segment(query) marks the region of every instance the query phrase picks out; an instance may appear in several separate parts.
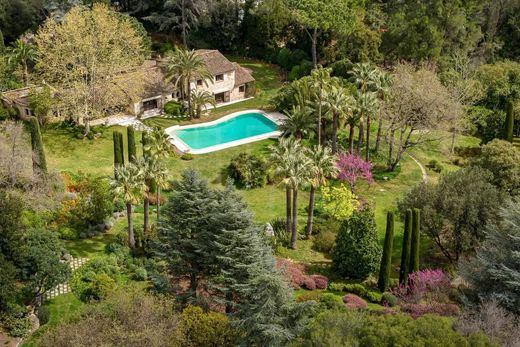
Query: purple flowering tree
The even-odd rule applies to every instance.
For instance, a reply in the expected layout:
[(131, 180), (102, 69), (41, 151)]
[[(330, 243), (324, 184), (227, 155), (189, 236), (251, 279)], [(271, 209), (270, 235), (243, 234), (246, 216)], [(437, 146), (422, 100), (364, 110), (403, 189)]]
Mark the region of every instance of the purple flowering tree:
[(337, 165), (339, 172), (337, 178), (342, 181), (347, 182), (350, 186), (352, 193), (358, 180), (362, 179), (366, 180), (371, 185), (374, 181), (372, 173), (372, 164), (369, 162), (364, 160), (356, 154), (352, 153), (341, 153), (338, 158)]

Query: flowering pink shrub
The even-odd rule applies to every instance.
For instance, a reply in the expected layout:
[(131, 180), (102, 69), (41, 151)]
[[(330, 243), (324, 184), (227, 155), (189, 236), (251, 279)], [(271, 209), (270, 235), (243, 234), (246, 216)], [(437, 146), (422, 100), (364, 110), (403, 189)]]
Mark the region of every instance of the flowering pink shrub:
[(425, 298), (434, 299), (439, 299), (443, 296), (445, 296), (449, 293), (450, 285), (450, 279), (447, 273), (440, 269), (434, 270), (427, 269), (411, 273), (408, 277), (408, 283), (400, 285), (391, 292), (402, 301), (410, 303), (417, 303)]
[(356, 154), (350, 153), (341, 153), (338, 158), (337, 165), (339, 172), (337, 178), (342, 181), (348, 182), (348, 183), (353, 191), (355, 185), (359, 179), (365, 179), (369, 184), (373, 183), (372, 167), (371, 163), (364, 160)]
[(326, 289), (328, 286), (328, 278), (322, 275), (317, 275), (317, 274), (315, 275), (311, 275), (310, 277), (314, 280), (316, 288), (319, 289)]
[(420, 304), (409, 303), (401, 305), (401, 311), (410, 314), (413, 318), (417, 318), (423, 315), (428, 314), (435, 314), (443, 316), (457, 316), (460, 314), (460, 310), (458, 306), (454, 304), (448, 303), (428, 302), (430, 303)]
[(316, 288), (316, 284), (313, 278), (309, 276), (306, 276), (304, 280), (303, 286), (307, 289), (310, 290), (315, 290)]
[(357, 309), (363, 309), (367, 308), (367, 303), (363, 299), (356, 295), (352, 294), (348, 294), (343, 297), (343, 303), (344, 301), (346, 307), (348, 308)]
[(285, 276), (289, 283), (292, 288), (297, 289), (303, 285), (305, 280), (308, 276), (304, 274), (305, 268), (304, 264), (292, 262), (285, 259), (277, 258), (277, 268), (280, 269)]

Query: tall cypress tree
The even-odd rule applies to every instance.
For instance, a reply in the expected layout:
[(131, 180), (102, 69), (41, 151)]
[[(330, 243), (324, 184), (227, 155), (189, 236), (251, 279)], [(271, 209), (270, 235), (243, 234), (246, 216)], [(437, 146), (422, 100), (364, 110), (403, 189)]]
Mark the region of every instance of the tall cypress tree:
[(420, 242), (420, 209), (413, 209), (412, 226), (411, 248), (409, 268), (409, 273), (419, 271), (419, 264)]
[(36, 117), (29, 117), (28, 121), (29, 123), (31, 138), (31, 145), (33, 153), (33, 172), (37, 175), (44, 177), (47, 175), (47, 166), (45, 154), (43, 146), (43, 142), (39, 123)]
[(504, 140), (508, 141), (512, 143), (513, 141), (514, 118), (514, 106), (512, 100), (508, 100), (507, 102), (506, 109), (506, 116), (504, 130)]
[(124, 162), (123, 141), (123, 137), (121, 132), (115, 131), (113, 132), (114, 164), (114, 170), (122, 166), (124, 166)]
[(399, 283), (401, 284), (406, 283), (409, 271), (409, 267), (411, 246), (412, 221), (412, 210), (408, 209), (405, 213), (404, 227), (402, 249), (401, 257), (400, 270)]
[(383, 253), (381, 263), (379, 274), (378, 286), (381, 292), (383, 292), (388, 288), (391, 269), (391, 263), (393, 243), (394, 231), (394, 214), (390, 210), (387, 214), (387, 218), (386, 231), (384, 243)]
[(135, 132), (133, 126), (128, 126), (127, 129), (127, 137), (128, 157), (128, 161), (131, 162), (135, 163), (137, 159), (137, 153), (135, 139)]

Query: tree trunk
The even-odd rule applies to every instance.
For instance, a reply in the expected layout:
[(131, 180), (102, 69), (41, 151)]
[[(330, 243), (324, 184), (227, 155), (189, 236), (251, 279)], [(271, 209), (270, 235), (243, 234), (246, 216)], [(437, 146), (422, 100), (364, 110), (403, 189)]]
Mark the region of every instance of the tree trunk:
[(370, 138), (371, 118), (369, 114), (367, 117), (366, 142), (366, 148), (365, 159), (368, 163), (369, 160), (370, 154)]
[(361, 121), (358, 127), (359, 131), (358, 135), (357, 148), (358, 155), (359, 154), (361, 153), (361, 148), (363, 144), (364, 134), (363, 124)]
[(318, 119), (317, 136), (318, 144), (321, 144), (321, 127), (322, 109), (322, 86), (320, 82), (319, 98), (318, 111)]
[(286, 229), (287, 233), (290, 233), (291, 231), (292, 222), (291, 205), (291, 195), (292, 191), (290, 187), (286, 187)]
[(333, 123), (332, 146), (332, 150), (333, 154), (336, 154), (337, 152), (337, 140), (338, 122), (338, 118), (339, 118), (337, 114), (333, 114)]
[(378, 129), (377, 133), (375, 149), (375, 153), (379, 153), (378, 152), (380, 148), (381, 136), (383, 124), (383, 119), (381, 115), (379, 117)]
[(355, 126), (352, 124), (350, 124), (349, 139), (349, 152), (352, 154), (354, 150), (354, 144)]
[(393, 159), (392, 161), (393, 155), (394, 145), (395, 137), (394, 139), (395, 134), (395, 130), (391, 130), (390, 133), (389, 145), (388, 154), (388, 169), (391, 171), (393, 171), (395, 167), (393, 164)]
[(143, 233), (146, 235), (148, 233), (149, 229), (149, 209), (150, 201), (148, 196), (148, 192), (145, 193), (144, 206), (144, 212)]
[(135, 240), (133, 227), (132, 214), (132, 204), (128, 203), (126, 205), (127, 209), (127, 213), (128, 231), (128, 239), (129, 247), (133, 249), (134, 247), (135, 249)]
[(161, 207), (160, 198), (160, 188), (161, 187), (157, 186), (156, 198), (157, 200), (156, 204), (157, 208), (157, 224), (159, 224), (160, 218), (160, 205)]
[(297, 205), (298, 193), (298, 189), (294, 188), (296, 189), (293, 189), (293, 196), (292, 217), (292, 222), (291, 239), (291, 243), (290, 247), (293, 249), (296, 249), (297, 231)]
[(451, 155), (452, 154), (454, 153), (454, 149), (455, 145), (456, 134), (455, 130), (453, 130), (452, 135), (450, 151)]
[(306, 231), (306, 237), (308, 238), (311, 236), (312, 232), (313, 222), (313, 218), (315, 202), (315, 197), (316, 187), (313, 185), (311, 185), (310, 195), (308, 211), (308, 217)]
[(318, 29), (314, 27), (311, 39), (312, 43), (312, 60), (314, 69), (318, 68), (317, 67), (317, 45)]
[(195, 298), (197, 297), (198, 279), (196, 274), (192, 268), (192, 272), (190, 274), (190, 290)]
[(24, 74), (24, 83), (27, 88), (28, 85), (28, 66), (26, 62), (24, 60), (23, 64)]

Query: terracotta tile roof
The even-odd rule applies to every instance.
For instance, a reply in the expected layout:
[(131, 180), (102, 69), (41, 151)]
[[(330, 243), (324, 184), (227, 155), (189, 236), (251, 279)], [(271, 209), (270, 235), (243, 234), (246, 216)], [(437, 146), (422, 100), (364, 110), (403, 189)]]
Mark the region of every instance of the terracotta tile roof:
[(235, 67), (228, 59), (217, 50), (197, 50), (196, 52), (199, 57), (204, 61), (208, 70), (213, 76), (221, 74), (228, 72), (233, 71)]
[(235, 67), (235, 86), (239, 86), (244, 84), (247, 83), (255, 81), (255, 80), (252, 76), (248, 70), (242, 67), (237, 63), (233, 63)]
[(28, 106), (29, 102), (29, 95), (31, 88), (29, 87), (25, 87), (19, 89), (11, 90), (1, 93), (1, 99), (11, 105), (15, 104), (15, 103), (22, 106)]

